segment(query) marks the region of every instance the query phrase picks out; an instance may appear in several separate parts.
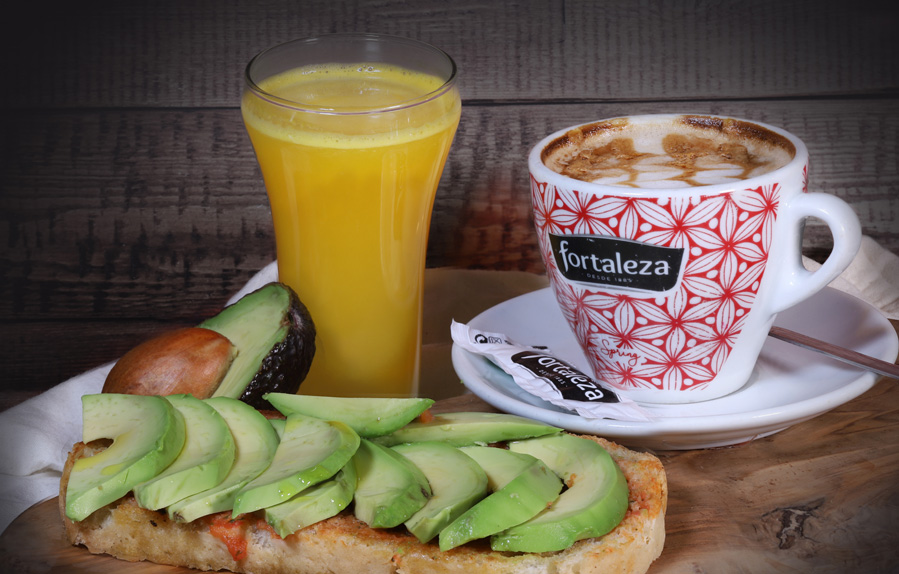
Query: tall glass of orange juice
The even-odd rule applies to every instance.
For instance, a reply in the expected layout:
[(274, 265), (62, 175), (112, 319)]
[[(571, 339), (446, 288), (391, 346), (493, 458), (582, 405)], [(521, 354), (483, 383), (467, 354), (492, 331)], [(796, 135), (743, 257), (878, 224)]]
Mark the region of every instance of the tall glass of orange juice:
[(437, 186), (460, 118), (461, 105), (454, 62), (446, 53), (421, 42), (388, 36), (337, 34), (285, 43), (260, 53), (247, 66), (241, 112), (263, 175), (273, 217), (280, 280), (293, 288), (309, 309), (317, 328), (316, 355), (300, 393), (337, 396), (413, 396), (417, 393), (420, 351), (423, 276), (430, 218)]

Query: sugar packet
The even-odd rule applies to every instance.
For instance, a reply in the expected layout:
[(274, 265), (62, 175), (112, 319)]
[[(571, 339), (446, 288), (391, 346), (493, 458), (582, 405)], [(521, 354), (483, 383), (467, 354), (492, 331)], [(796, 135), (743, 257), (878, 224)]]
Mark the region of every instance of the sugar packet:
[(463, 349), (487, 358), (512, 377), (515, 383), (525, 391), (554, 405), (576, 413), (585, 418), (645, 422), (655, 420), (651, 414), (631, 399), (625, 397), (566, 362), (553, 356), (546, 347), (520, 345), (508, 339), (504, 334), (481, 331), (452, 320), (451, 333), (453, 341)]

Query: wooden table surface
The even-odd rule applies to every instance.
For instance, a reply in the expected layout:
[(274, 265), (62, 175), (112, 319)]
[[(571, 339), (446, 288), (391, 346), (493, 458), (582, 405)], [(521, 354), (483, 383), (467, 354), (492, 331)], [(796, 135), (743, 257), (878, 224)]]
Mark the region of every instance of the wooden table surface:
[[(858, 213), (864, 232), (899, 254), (899, 10), (893, 1), (685, 1), (389, 0), (224, 2), (217, 0), (66, 3), (27, 3), (0, 24), (3, 117), (0, 121), (0, 324), (0, 410), (119, 355), (144, 338), (174, 327), (195, 324), (216, 311), (240, 286), (274, 257), (274, 238), (264, 186), (238, 111), (242, 72), (247, 61), (262, 48), (294, 38), (330, 32), (380, 32), (425, 40), (446, 50), (459, 63), (463, 118), (435, 202), (427, 266), (519, 273), (526, 290), (540, 286), (542, 272), (529, 206), (525, 153), (544, 135), (569, 125), (615, 115), (683, 111), (733, 115), (782, 126), (805, 140), (811, 153), (810, 188), (845, 198)], [(666, 551), (652, 572), (891, 572), (899, 562), (899, 395), (895, 382), (881, 381), (874, 389), (838, 409), (766, 439), (726, 449), (659, 454), (668, 469), (671, 490)], [(443, 397), (456, 393), (446, 345), (436, 337), (426, 348), (426, 359), (444, 365)], [(830, 238), (822, 226), (808, 225), (805, 253), (820, 260), (828, 253)], [(489, 294), (468, 302), (469, 317), (489, 304)]]

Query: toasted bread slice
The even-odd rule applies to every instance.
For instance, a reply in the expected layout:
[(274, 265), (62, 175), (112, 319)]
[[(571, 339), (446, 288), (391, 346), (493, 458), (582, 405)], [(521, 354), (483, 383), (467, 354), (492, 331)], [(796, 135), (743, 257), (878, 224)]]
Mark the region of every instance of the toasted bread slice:
[(69, 543), (85, 546), (91, 553), (108, 554), (127, 561), (148, 560), (157, 563), (214, 571), (223, 569), (247, 574), (357, 574), (504, 573), (526, 574), (551, 573), (643, 573), (661, 553), (665, 537), (664, 518), (667, 502), (667, 481), (661, 462), (650, 454), (635, 452), (601, 438), (586, 436), (602, 445), (620, 466), (627, 479), (630, 492), (630, 506), (624, 519), (614, 530), (602, 537), (582, 540), (562, 551), (536, 554), (493, 552), (486, 541), (476, 542), (442, 553), (435, 543), (423, 544), (403, 529), (377, 530), (369, 527), (348, 512), (309, 526), (281, 540), (260, 516), (245, 515), (232, 522), (227, 512), (184, 524), (170, 520), (165, 513), (139, 508), (131, 494), (97, 511), (83, 521), (75, 523), (64, 516), (66, 487), (73, 463), (78, 458), (92, 454), (99, 447), (77, 443), (70, 454), (60, 484), (60, 506)]

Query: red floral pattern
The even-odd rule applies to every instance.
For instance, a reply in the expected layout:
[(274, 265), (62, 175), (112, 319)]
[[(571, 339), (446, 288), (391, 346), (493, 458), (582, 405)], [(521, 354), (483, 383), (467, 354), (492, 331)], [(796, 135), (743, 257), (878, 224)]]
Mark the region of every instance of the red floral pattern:
[[(599, 197), (556, 188), (531, 177), (535, 222), (547, 271), (562, 310), (598, 377), (620, 388), (679, 390), (704, 388), (722, 368), (739, 335), (763, 277), (779, 201), (779, 185), (775, 184), (702, 198), (701, 202), (692, 197), (659, 199), (653, 198)], [(612, 291), (566, 281), (556, 267), (547, 234), (583, 234), (619, 237), (659, 246), (684, 248), (686, 261), (679, 286), (665, 295)]]

